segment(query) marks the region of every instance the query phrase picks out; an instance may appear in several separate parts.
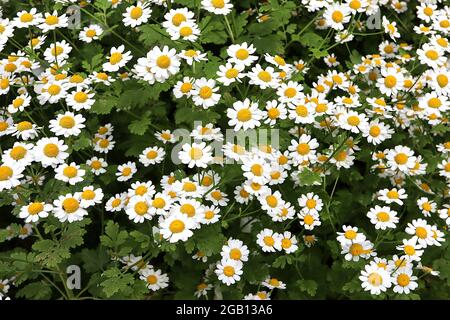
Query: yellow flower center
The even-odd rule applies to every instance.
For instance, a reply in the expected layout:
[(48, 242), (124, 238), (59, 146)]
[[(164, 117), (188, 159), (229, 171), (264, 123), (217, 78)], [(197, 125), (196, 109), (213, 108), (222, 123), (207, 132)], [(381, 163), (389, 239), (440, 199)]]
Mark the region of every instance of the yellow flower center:
[(156, 61), (157, 66), (162, 69), (167, 69), (171, 64), (171, 60), (169, 56), (165, 55), (162, 55), (158, 57)]
[(193, 87), (191, 83), (187, 82), (185, 83), (183, 83), (180, 88), (181, 92), (186, 93), (190, 92), (192, 88)]
[(67, 198), (63, 201), (62, 205), (65, 212), (70, 214), (73, 213), (78, 210), (79, 206), (79, 203), (77, 199), (73, 198)]
[(158, 209), (161, 209), (165, 207), (166, 203), (164, 199), (162, 198), (155, 198), (152, 202), (152, 206)]
[(312, 199), (308, 199), (306, 202), (306, 205), (308, 209), (311, 209), (315, 208), (317, 203), (316, 200)]
[(384, 83), (387, 88), (392, 88), (396, 86), (397, 82), (397, 80), (395, 76), (389, 75), (384, 79)]
[(59, 149), (58, 145), (57, 145), (53, 143), (50, 143), (44, 146), (43, 151), (44, 155), (50, 158), (52, 158), (56, 157), (59, 153)]
[(375, 125), (373, 126), (371, 126), (369, 130), (369, 134), (373, 137), (377, 137), (379, 136), (381, 131), (379, 126)]
[(283, 240), (282, 238), (281, 245), (283, 249), (287, 249), (291, 247), (292, 245), (292, 241), (290, 239), (286, 238), (284, 238)]
[(143, 9), (140, 7), (136, 7), (138, 6), (134, 7), (133, 7), (130, 12), (130, 17), (135, 20), (139, 19), (142, 15), (143, 13)]
[(271, 247), (273, 246), (275, 242), (273, 238), (274, 237), (269, 236), (265, 236), (263, 239), (263, 240), (265, 244), (266, 245)]
[(405, 247), (404, 245), (404, 252), (409, 256), (413, 256), (416, 252), (415, 248), (414, 247), (410, 245), (406, 245)]
[(64, 176), (69, 177), (67, 178), (72, 178), (76, 177), (78, 172), (77, 168), (72, 166), (69, 166), (65, 168), (64, 167), (63, 172)]
[(9, 179), (13, 176), (13, 171), (11, 167), (4, 165), (2, 166), (0, 166), (0, 181), (5, 181)]
[(69, 116), (64, 116), (60, 119), (59, 124), (60, 126), (66, 129), (69, 129), (74, 127), (75, 125), (75, 121), (73, 117)]
[(85, 200), (91, 200), (95, 198), (95, 192), (89, 189), (82, 191), (81, 197)]
[(24, 158), (27, 153), (27, 149), (22, 146), (15, 146), (17, 147), (13, 147), (10, 152), (10, 157), (16, 161)]
[(272, 195), (270, 195), (266, 197), (266, 201), (269, 206), (273, 208), (274, 208), (278, 205), (278, 201), (276, 197)]
[(228, 277), (232, 277), (235, 273), (235, 269), (231, 266), (225, 266), (223, 269), (223, 271), (224, 275)]
[(34, 20), (34, 16), (32, 14), (28, 13), (25, 13), (21, 15), (20, 20), (23, 23), (28, 23)]
[(53, 96), (58, 95), (61, 91), (61, 87), (59, 85), (53, 84), (52, 85), (51, 84), (47, 90), (48, 93)]
[(182, 22), (186, 21), (186, 17), (182, 14), (180, 13), (176, 13), (172, 18), (172, 23), (173, 25), (178, 27)]
[(351, 230), (347, 230), (344, 235), (346, 239), (350, 240), (354, 240), (357, 236), (357, 233), (355, 231)]
[(310, 146), (306, 143), (301, 143), (299, 144), (298, 144), (296, 149), (298, 154), (303, 155), (307, 155), (310, 151)]
[(430, 49), (432, 50), (429, 50), (425, 53), (426, 57), (433, 61), (438, 59), (439, 58), (439, 54), (436, 50)]
[(250, 120), (251, 120), (252, 116), (252, 112), (247, 108), (243, 108), (237, 112), (237, 119), (241, 122), (246, 122)]
[(203, 86), (199, 91), (199, 96), (203, 99), (208, 99), (212, 97), (213, 92), (211, 88), (207, 86)]
[(308, 214), (309, 215), (305, 215), (305, 218), (304, 216), (303, 220), (306, 225), (312, 225), (314, 223), (314, 219), (313, 216), (312, 216)]
[(364, 250), (361, 244), (357, 243), (355, 243), (350, 246), (349, 251), (353, 256), (357, 256), (361, 255), (364, 251)]
[(280, 115), (280, 111), (276, 108), (272, 108), (268, 110), (268, 117), (271, 119), (277, 119)]
[(188, 192), (193, 192), (197, 190), (197, 189), (195, 184), (191, 182), (188, 182), (184, 183), (183, 187), (183, 191)]
[(44, 208), (44, 206), (39, 202), (34, 202), (29, 205), (27, 210), (30, 215), (36, 215), (41, 212)]
[(122, 60), (122, 54), (119, 52), (115, 52), (113, 53), (112, 53), (109, 60), (110, 64), (114, 65), (118, 63)]
[(148, 211), (148, 206), (146, 202), (144, 201), (139, 201), (134, 205), (134, 209), (137, 214), (141, 216), (145, 215)]
[(395, 162), (398, 164), (402, 165), (406, 164), (408, 160), (408, 156), (404, 153), (398, 153), (394, 158)]
[(441, 99), (436, 98), (432, 98), (428, 100), (428, 106), (431, 108), (437, 108), (441, 107), (442, 103), (440, 100)]
[(334, 11), (331, 16), (332, 20), (336, 23), (341, 23), (343, 21), (344, 17), (343, 13), (339, 11)]
[(384, 212), (378, 212), (377, 215), (377, 219), (382, 222), (388, 222), (390, 219), (390, 217), (388, 213)]
[(382, 284), (383, 280), (381, 275), (377, 273), (373, 272), (375, 273), (371, 273), (368, 277), (367, 280), (371, 285), (376, 286), (380, 286)]
[(96, 36), (97, 34), (95, 30), (94, 29), (90, 29), (86, 31), (86, 35), (87, 37), (92, 38)]
[(442, 88), (446, 87), (448, 85), (449, 81), (448, 77), (444, 74), (439, 74), (436, 79), (439, 86)]
[(187, 37), (191, 35), (192, 35), (193, 31), (191, 27), (187, 26), (185, 26), (181, 28), (179, 32), (182, 37)]
[(191, 159), (194, 160), (198, 160), (202, 158), (203, 154), (202, 150), (200, 148), (192, 147), (189, 154)]
[(240, 48), (242, 49), (237, 50), (235, 56), (236, 54), (236, 58), (238, 58), (240, 60), (245, 60), (249, 57), (249, 53), (246, 49)]
[(258, 78), (263, 81), (266, 82), (268, 82), (272, 80), (272, 77), (270, 73), (264, 70), (263, 70), (258, 73)]
[(410, 278), (407, 274), (403, 274), (403, 273), (397, 276), (397, 281), (398, 285), (402, 286), (403, 287), (407, 287), (410, 282)]
[(263, 173), (263, 166), (259, 164), (253, 164), (251, 167), (251, 171), (253, 175), (257, 176), (261, 176)]
[(206, 211), (204, 214), (206, 219), (210, 220), (211, 219), (215, 216), (214, 212), (210, 210)]
[(196, 211), (194, 206), (190, 204), (183, 204), (180, 209), (181, 212), (189, 216), (189, 217), (193, 217), (195, 215)]
[(56, 16), (50, 15), (46, 17), (45, 22), (48, 25), (54, 25), (58, 23), (59, 22), (59, 18)]
[(358, 10), (362, 6), (360, 1), (358, 0), (353, 0), (349, 3), (349, 7), (355, 10)]
[(126, 177), (128, 176), (132, 173), (132, 169), (128, 167), (127, 167), (123, 169), (121, 173), (123, 174), (121, 175)]
[(240, 260), (240, 259), (242, 255), (241, 251), (239, 249), (235, 248), (234, 248), (230, 250), (230, 254), (229, 255), (231, 259), (236, 260)]
[(231, 79), (236, 78), (238, 75), (238, 70), (234, 68), (229, 68), (231, 69), (228, 69), (225, 73), (226, 78)]
[(149, 275), (146, 279), (147, 283), (151, 285), (153, 285), (157, 283), (157, 277), (154, 275)]
[(118, 207), (121, 203), (121, 200), (119, 199), (115, 199), (111, 202), (111, 206), (114, 208)]
[(81, 92), (77, 92), (74, 96), (74, 100), (78, 103), (85, 103), (87, 101), (88, 97), (88, 96), (85, 92), (79, 91)]
[(169, 226), (169, 230), (173, 233), (180, 233), (184, 231), (185, 227), (185, 225), (183, 221), (177, 219), (173, 221), (172, 221)]
[(211, 0), (211, 3), (214, 8), (216, 8), (220, 9), (224, 8), (225, 4), (224, 0)]

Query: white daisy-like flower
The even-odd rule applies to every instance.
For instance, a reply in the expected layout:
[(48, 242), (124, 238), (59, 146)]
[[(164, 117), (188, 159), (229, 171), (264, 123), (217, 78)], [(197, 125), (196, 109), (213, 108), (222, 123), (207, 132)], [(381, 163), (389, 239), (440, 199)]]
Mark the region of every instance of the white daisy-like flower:
[(21, 165), (17, 163), (9, 162), (0, 164), (0, 191), (11, 189), (21, 184), (20, 180), (23, 176), (22, 172), (26, 169)]
[(50, 121), (49, 129), (57, 136), (62, 136), (66, 137), (73, 136), (77, 136), (81, 133), (81, 129), (85, 127), (84, 123), (86, 118), (79, 114), (75, 114), (68, 111), (63, 114), (58, 114), (56, 118), (51, 120)]
[(188, 143), (183, 145), (181, 151), (179, 151), (178, 156), (183, 164), (187, 164), (189, 168), (198, 167), (202, 168), (206, 168), (208, 164), (212, 159), (211, 146), (206, 146), (206, 142), (196, 143), (195, 142), (191, 144)]
[(400, 189), (394, 188), (390, 189), (383, 189), (379, 191), (378, 192), (378, 200), (385, 202), (387, 204), (396, 203), (399, 205), (403, 205), (403, 201), (402, 200), (407, 198), (408, 196), (406, 193), (405, 189), (401, 188)]
[(151, 220), (152, 216), (153, 216), (150, 212), (150, 208), (151, 206), (149, 201), (145, 198), (138, 196), (132, 196), (129, 200), (125, 208), (125, 211), (129, 218), (131, 220), (136, 223), (142, 223), (146, 220), (144, 219)]
[(83, 177), (85, 174), (85, 170), (81, 169), (79, 165), (78, 165), (74, 162), (73, 162), (69, 164), (62, 164), (55, 169), (55, 179), (65, 182), (69, 183), (71, 185), (75, 185), (75, 184), (84, 180)]
[(79, 192), (72, 194), (60, 195), (57, 199), (53, 201), (53, 212), (56, 218), (57, 218), (62, 222), (68, 221), (69, 223), (82, 220), (84, 216), (89, 213), (82, 207), (80, 202), (81, 200), (81, 195)]
[(64, 14), (60, 16), (58, 16), (58, 14), (56, 10), (51, 13), (44, 13), (44, 16), (41, 21), (42, 21), (38, 26), (42, 31), (43, 33), (60, 28), (66, 28), (68, 25), (68, 17)]
[(227, 53), (230, 58), (228, 61), (232, 63), (239, 64), (237, 65), (249, 66), (259, 58), (255, 55), (252, 54), (255, 53), (256, 49), (252, 44), (249, 45), (245, 42), (241, 44), (238, 44), (230, 45), (227, 50)]
[(233, 104), (232, 108), (227, 108), (227, 116), (230, 120), (228, 121), (228, 125), (233, 126), (235, 131), (239, 131), (242, 127), (243, 130), (253, 129), (260, 126), (260, 120), (262, 119), (263, 115), (262, 111), (258, 107), (258, 103), (252, 102), (248, 99), (243, 100), (245, 101), (238, 101)]
[(137, 2), (136, 5), (130, 6), (126, 8), (126, 12), (124, 13), (123, 14), (123, 20), (124, 26), (129, 26), (133, 28), (142, 24), (147, 23), (150, 17), (152, 11), (149, 7), (148, 3), (142, 2)]
[(103, 66), (103, 70), (107, 71), (108, 72), (115, 72), (126, 65), (126, 63), (132, 59), (131, 53), (130, 51), (124, 52), (126, 46), (122, 45), (118, 47), (112, 47), (110, 50), (110, 54), (108, 58), (108, 62), (104, 63)]
[(168, 287), (169, 283), (169, 277), (164, 272), (163, 274), (161, 270), (156, 270), (156, 271), (152, 268), (148, 268), (143, 270), (140, 272), (140, 279), (145, 281), (146, 283), (147, 288), (153, 291), (155, 291)]
[(79, 35), (79, 39), (84, 42), (89, 43), (90, 43), (95, 40), (98, 40), (103, 33), (103, 30), (100, 25), (94, 24), (92, 24), (87, 27), (85, 27), (80, 31)]
[(34, 201), (36, 202), (32, 202), (25, 206), (21, 207), (19, 214), (19, 217), (26, 220), (24, 221), (27, 223), (33, 223), (37, 222), (40, 218), (46, 218), (52, 210), (53, 208), (51, 204), (47, 204), (44, 202)]
[(409, 268), (399, 268), (392, 276), (394, 286), (393, 290), (395, 293), (404, 294), (408, 294), (412, 291), (416, 289), (418, 286), (417, 282), (415, 282), (419, 279), (417, 277), (412, 275), (413, 274), (413, 270)]
[(101, 203), (104, 196), (102, 189), (100, 188), (95, 189), (94, 186), (87, 186), (82, 189), (80, 196), (81, 199), (80, 204), (83, 208), (87, 208), (96, 204), (97, 204)]
[(251, 71), (247, 73), (247, 77), (250, 79), (249, 84), (257, 85), (262, 89), (273, 88), (273, 89), (277, 88), (280, 84), (279, 82), (280, 78), (279, 79), (280, 73), (275, 71), (275, 69), (271, 67), (268, 67), (264, 69), (258, 63)]
[(33, 149), (34, 145), (21, 142), (15, 142), (12, 148), (4, 151), (2, 155), (2, 161), (6, 163), (12, 163), (10, 162), (16, 163), (24, 167), (28, 166), (30, 164), (34, 161), (34, 157), (32, 149)]
[(72, 107), (74, 110), (79, 111), (84, 109), (85, 110), (89, 110), (95, 102), (94, 98), (95, 94), (94, 92), (88, 89), (83, 88), (80, 86), (73, 91), (68, 94), (67, 95), (65, 99), (68, 106)]
[(288, 254), (295, 252), (298, 248), (297, 242), (297, 238), (292, 234), (288, 231), (283, 232), (285, 233), (280, 234), (280, 239), (281, 240), (276, 243), (276, 249), (280, 251), (284, 250), (285, 253)]
[(43, 138), (38, 140), (33, 150), (34, 157), (36, 161), (41, 163), (43, 167), (54, 166), (63, 163), (65, 159), (67, 159), (69, 155), (66, 151), (68, 150), (68, 146), (63, 143), (65, 142), (55, 137), (49, 138)]
[(212, 13), (219, 15), (228, 15), (231, 11), (233, 7), (233, 5), (230, 0), (202, 0), (201, 4), (203, 9), (204, 9)]
[(142, 151), (142, 152), (139, 156), (139, 162), (143, 164), (146, 167), (150, 165), (154, 165), (162, 162), (164, 159), (166, 153), (163, 148), (155, 146), (156, 147), (148, 147)]
[(388, 288), (392, 287), (392, 279), (388, 271), (383, 268), (379, 266), (374, 262), (371, 262), (370, 264), (365, 265), (364, 269), (361, 271), (361, 275), (359, 277), (362, 283), (361, 286), (366, 291), (370, 291), (371, 294), (378, 295), (383, 292), (386, 292)]
[(192, 98), (196, 106), (202, 106), (205, 110), (212, 106), (216, 105), (220, 100), (221, 96), (218, 92), (220, 87), (216, 87), (216, 83), (215, 80), (203, 78), (196, 80), (192, 91)]
[(167, 46), (164, 46), (162, 50), (157, 46), (150, 50), (147, 54), (147, 58), (149, 62), (150, 71), (154, 74), (155, 79), (159, 82), (163, 82), (168, 79), (172, 75), (178, 73), (180, 66), (180, 60), (176, 53), (176, 49), (171, 49)]
[(243, 273), (243, 264), (240, 260), (228, 259), (224, 259), (217, 263), (217, 266), (215, 272), (218, 277), (218, 279), (228, 286), (229, 286), (241, 280), (241, 276)]
[(93, 157), (92, 158), (87, 160), (85, 164), (91, 168), (91, 172), (95, 174), (95, 175), (99, 175), (105, 173), (108, 165), (106, 161), (103, 158)]
[(121, 182), (130, 180), (137, 171), (136, 165), (135, 163), (130, 161), (124, 164), (118, 166), (116, 174), (117, 177), (117, 181)]
[(196, 225), (195, 221), (184, 214), (180, 212), (174, 212), (162, 220), (159, 225), (160, 227), (160, 233), (162, 237), (172, 243), (180, 241), (185, 241), (193, 235), (192, 229), (194, 229)]
[(385, 230), (388, 228), (396, 229), (396, 225), (399, 221), (399, 218), (397, 216), (397, 212), (392, 210), (388, 206), (381, 207), (377, 205), (373, 208), (371, 208), (367, 214), (367, 216), (370, 220), (371, 223), (375, 225), (375, 229)]

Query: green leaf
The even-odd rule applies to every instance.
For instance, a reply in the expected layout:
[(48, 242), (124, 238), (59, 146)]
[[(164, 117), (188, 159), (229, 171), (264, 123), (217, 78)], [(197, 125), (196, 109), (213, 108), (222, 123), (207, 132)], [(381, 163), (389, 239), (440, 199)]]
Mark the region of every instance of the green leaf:
[(134, 120), (130, 123), (128, 127), (131, 133), (138, 135), (142, 135), (146, 132), (149, 127), (151, 123), (151, 121), (149, 117), (149, 113), (147, 112), (148, 113), (144, 113), (140, 119)]
[(228, 39), (224, 24), (223, 17), (216, 15), (209, 15), (200, 20), (199, 27), (201, 31), (200, 40), (201, 43), (205, 43), (222, 44), (226, 43)]
[(299, 182), (301, 186), (309, 186), (313, 185), (318, 184), (321, 182), (321, 177), (319, 173), (314, 172), (307, 168), (304, 168), (299, 174)]
[(128, 273), (123, 274), (121, 270), (117, 268), (112, 268), (105, 271), (102, 275), (103, 280), (100, 284), (101, 287), (103, 287), (103, 291), (108, 298), (112, 297), (115, 294), (125, 290), (130, 289), (130, 287), (134, 282), (134, 278), (132, 274)]
[(109, 114), (114, 107), (117, 106), (118, 99), (116, 97), (110, 96), (101, 96), (103, 97), (97, 100), (96, 100), (89, 111), (92, 113), (99, 114)]
[(299, 41), (302, 45), (312, 48), (318, 48), (322, 43), (323, 42), (323, 38), (319, 35), (317, 33), (311, 32), (306, 32), (300, 36)]
[(318, 285), (316, 281), (312, 280), (297, 280), (296, 283), (297, 287), (302, 291), (307, 293), (311, 296), (315, 296), (317, 291)]
[(20, 289), (18, 291), (16, 295), (18, 297), (22, 297), (26, 299), (46, 300), (51, 298), (52, 294), (52, 288), (47, 283), (43, 281), (38, 281), (40, 282), (35, 282), (27, 284), (27, 285)]

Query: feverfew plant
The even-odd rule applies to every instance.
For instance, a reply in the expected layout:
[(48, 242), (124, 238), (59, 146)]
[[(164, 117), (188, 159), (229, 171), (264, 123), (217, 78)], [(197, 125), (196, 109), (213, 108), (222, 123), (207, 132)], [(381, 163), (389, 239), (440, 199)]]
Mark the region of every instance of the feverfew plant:
[[(450, 106), (450, 8), (446, 1), (288, 0), (242, 1), (220, 0), (120, 0), (2, 1), (0, 20), (0, 299), (344, 299), (450, 299), (450, 249), (447, 235), (450, 222), (450, 133), (448, 122)], [(79, 266), (80, 287), (71, 288), (69, 268)]]

